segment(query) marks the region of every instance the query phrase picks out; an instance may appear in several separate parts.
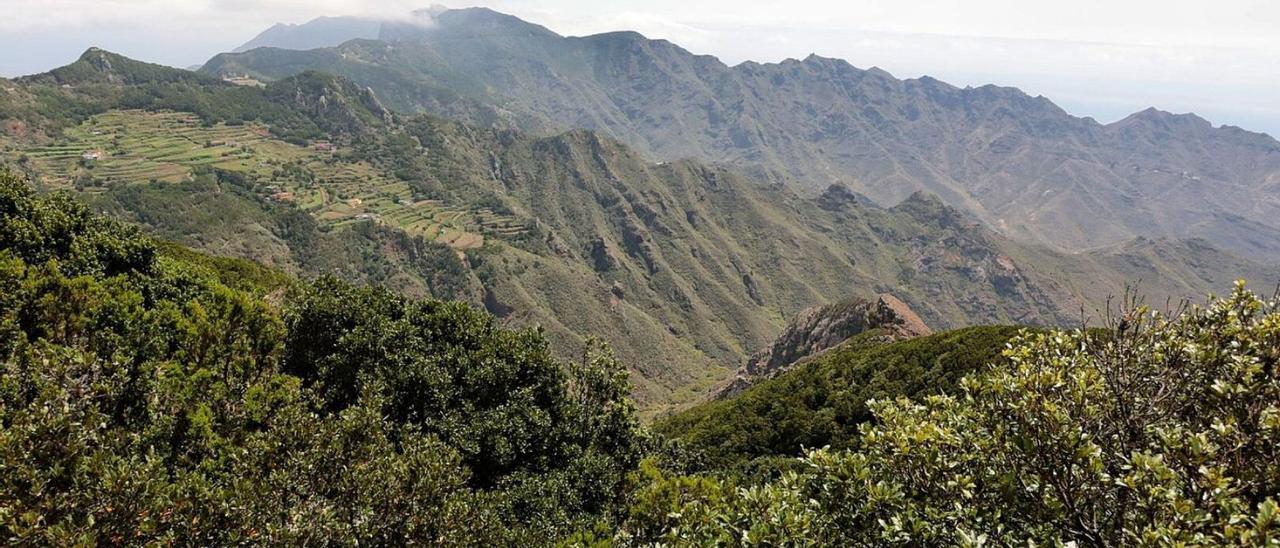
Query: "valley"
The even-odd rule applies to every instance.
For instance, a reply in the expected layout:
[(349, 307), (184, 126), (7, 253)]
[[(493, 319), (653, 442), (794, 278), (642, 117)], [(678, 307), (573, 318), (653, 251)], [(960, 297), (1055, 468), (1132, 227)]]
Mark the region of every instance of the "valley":
[[(596, 335), (605, 339), (634, 372), (635, 398), (647, 418), (700, 402), (801, 310), (815, 305), (887, 293), (904, 301), (933, 329), (992, 323), (1071, 325), (1099, 314), (1103, 303), (1135, 281), (1154, 300), (1193, 298), (1225, 286), (1235, 278), (1280, 279), (1280, 269), (1239, 258), (1203, 242), (1153, 239), (1081, 253), (1068, 253), (1007, 238), (929, 193), (917, 192), (887, 209), (837, 184), (812, 197), (725, 166), (690, 160), (662, 161), (592, 130), (574, 130), (547, 136), (499, 127), (482, 127), (428, 115), (397, 115), (383, 108), (379, 96), (344, 79), (309, 72), (259, 86), (241, 86), (92, 49), (73, 65), (27, 78), (0, 105), (26, 132), (4, 137), (5, 160), (49, 190), (68, 189), (98, 209), (137, 221), (156, 233), (209, 252), (258, 260), (308, 277), (331, 273), (356, 282), (384, 284), (407, 294), (464, 300), (497, 315), (509, 326), (541, 326), (557, 355), (572, 359)], [(45, 115), (44, 105), (78, 102), (87, 116)]]
[[(1280, 546), (1280, 289), (1280, 143), (1270, 136), (1150, 107), (1110, 124), (1071, 115), (1047, 98), (996, 85), (955, 86), (928, 76), (908, 79), (821, 55), (734, 64), (629, 30), (574, 36), (486, 8), (413, 10), (353, 3), (176, 2), (6, 9), (2, 28), (40, 59), (90, 36), (164, 61), (199, 39), (222, 45), (275, 13), (318, 19), (273, 25), (239, 47), (182, 70), (91, 46), (68, 64), (0, 81), (0, 542), (17, 546), (1136, 546)], [(987, 38), (937, 33), (979, 18), (995, 34), (1046, 31), (1050, 2), (1011, 9), (981, 0), (950, 6), (763, 6), (771, 21), (816, 16), (812, 35), (830, 34), (852, 10), (860, 26), (896, 10), (937, 44), (975, 44)], [(1248, 22), (1226, 2), (1192, 8), (1172, 2), (1124, 19), (1063, 2), (1059, 31), (1079, 15), (1095, 38), (1113, 23), (1182, 38), (1228, 20), (1233, 38), (1280, 12), (1251, 2)], [(580, 28), (628, 22), (690, 37), (681, 17), (708, 17), (732, 32), (764, 49), (784, 48), (779, 36), (751, 34), (749, 1), (718, 15), (690, 4), (656, 19), (609, 4), (572, 6)], [(1100, 72), (1126, 44), (1061, 41), (1047, 35), (1001, 55), (1067, 58)], [(1204, 57), (1143, 55), (1153, 69), (1243, 53), (1221, 35)], [(926, 55), (937, 67), (952, 64), (978, 52), (945, 46)], [(1253, 69), (1246, 65), (1194, 70), (1169, 81), (1201, 79)], [(571, 28), (547, 0), (521, 11)], [(895, 33), (891, 50), (922, 37)]]

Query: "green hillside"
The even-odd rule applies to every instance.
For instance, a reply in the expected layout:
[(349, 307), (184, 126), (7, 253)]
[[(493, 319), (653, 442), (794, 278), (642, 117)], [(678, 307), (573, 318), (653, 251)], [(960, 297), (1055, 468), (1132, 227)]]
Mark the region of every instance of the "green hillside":
[[(389, 20), (350, 16), (278, 25), (197, 70), (180, 70), (91, 48), (68, 66), (0, 82), (0, 544), (16, 546), (865, 547), (1280, 547), (1280, 289), (1280, 265), (1280, 141), (1153, 108), (1108, 125), (1070, 115), (1045, 98), (994, 86), (959, 88), (928, 77), (906, 80), (820, 56), (734, 66), (628, 30), (573, 38), (486, 8), (429, 7)], [(153, 5), (89, 22), (105, 37), (129, 15), (172, 7)], [(195, 14), (225, 27), (230, 2), (206, 2)]]
[(68, 65), (54, 69), (46, 73), (29, 76), (23, 79), (27, 83), (73, 86), (82, 86), (96, 84), (172, 84), (187, 83), (195, 85), (226, 85), (218, 78), (207, 75), (139, 61), (95, 47), (91, 47), (83, 53), (79, 59)]
[[(846, 391), (858, 395), (811, 415), (823, 424), (823, 412), (864, 421), (853, 434), (849, 422), (832, 448), (813, 449), (764, 481), (737, 473), (681, 475), (653, 460), (641, 465), (644, 482), (633, 494), (626, 518), (613, 536), (636, 544), (872, 546), (1057, 544), (1267, 546), (1280, 540), (1276, 494), (1280, 484), (1280, 405), (1280, 360), (1280, 300), (1256, 296), (1239, 283), (1230, 296), (1165, 315), (1129, 299), (1101, 329), (1044, 332), (1015, 337), (991, 366), (973, 370), (957, 383), (949, 374), (995, 352), (1013, 330), (968, 331), (978, 339), (969, 345), (959, 331), (911, 341), (916, 348), (852, 348), (827, 366), (831, 381), (817, 368), (794, 371), (776, 380), (795, 395), (765, 383), (742, 397), (757, 399), (708, 408), (708, 421), (752, 429), (751, 419), (773, 413), (765, 431), (801, 438), (805, 424), (785, 420), (806, 417), (805, 402)], [(923, 394), (909, 399), (893, 393), (910, 387), (917, 374), (953, 386), (951, 395)], [(694, 439), (716, 447), (710, 431), (693, 422)], [(730, 408), (749, 416), (736, 424)], [(726, 426), (718, 434), (733, 439), (735, 431)], [(883, 373), (867, 365), (884, 359)]]
[(248, 74), (268, 82), (312, 69), (343, 76), (370, 87), (400, 112), (429, 112), (482, 125), (499, 124), (545, 134), (581, 127), (602, 132), (660, 160), (694, 158), (704, 162), (728, 164), (759, 179), (780, 182), (809, 197), (836, 183), (888, 206), (924, 190), (1006, 236), (1072, 252), (1120, 244), (1135, 238), (1206, 239), (1216, 247), (1268, 263), (1280, 262), (1280, 197), (1274, 187), (1280, 176), (1280, 141), (1231, 126), (1218, 127), (1193, 114), (1174, 114), (1150, 108), (1108, 125), (1072, 115), (1045, 97), (997, 85), (956, 86), (928, 76), (901, 79), (879, 68), (859, 68), (846, 61), (816, 55), (767, 63), (748, 61), (731, 66), (712, 56), (695, 54), (676, 44), (629, 31), (564, 37), (536, 24), (482, 7), (433, 12), (428, 25), (386, 23), (376, 40), (351, 40), (332, 47), (300, 51), (270, 48), (216, 55), (201, 70), (211, 75)]
[(939, 394), (955, 394), (961, 378), (1001, 361), (1000, 357), (1007, 344), (1025, 330), (1017, 327), (972, 327), (891, 343), (878, 343), (881, 334), (875, 330), (857, 335), (836, 348), (776, 378), (765, 380), (730, 399), (708, 402), (655, 422), (654, 431), (683, 442), (711, 470), (745, 470), (755, 458), (763, 465), (793, 462), (804, 450), (825, 447), (844, 450), (854, 445), (860, 426), (873, 418), (867, 401), (905, 396), (916, 398)]
[(205, 124), (193, 114), (167, 111), (114, 110), (93, 116), (76, 127), (68, 128), (50, 145), (13, 150), (9, 160), (21, 163), (40, 176), (42, 185), (50, 189), (76, 188), (90, 194), (105, 192), (109, 186), (141, 182), (181, 182), (191, 180), (200, 168), (229, 172), (257, 182), (269, 200), (294, 204), (328, 227), (339, 228), (361, 222), (384, 224), (461, 250), (482, 246), (485, 235), (519, 236), (526, 229), (512, 218), (482, 207), (474, 211), (419, 196), (407, 182), (386, 176), (367, 162), (347, 158), (340, 146), (324, 140), (306, 147), (270, 138), (270, 129), (261, 123)]

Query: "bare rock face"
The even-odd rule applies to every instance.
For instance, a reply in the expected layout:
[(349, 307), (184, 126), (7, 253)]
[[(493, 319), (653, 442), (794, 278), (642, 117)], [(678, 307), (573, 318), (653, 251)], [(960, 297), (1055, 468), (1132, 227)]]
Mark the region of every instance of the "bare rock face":
[(851, 337), (873, 329), (884, 329), (886, 342), (931, 334), (930, 330), (915, 312), (899, 299), (889, 294), (882, 294), (873, 301), (857, 299), (807, 309), (792, 320), (777, 339), (750, 356), (731, 382), (716, 393), (716, 398), (721, 399), (733, 396), (759, 381), (774, 377), (842, 343)]

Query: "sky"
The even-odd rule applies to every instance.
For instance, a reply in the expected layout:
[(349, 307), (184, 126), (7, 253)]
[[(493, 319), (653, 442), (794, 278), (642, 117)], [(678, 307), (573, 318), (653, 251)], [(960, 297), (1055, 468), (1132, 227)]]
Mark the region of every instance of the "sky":
[[(772, 62), (814, 54), (845, 59), (862, 68), (877, 66), (903, 78), (928, 75), (959, 85), (1007, 84), (1049, 98), (1073, 114), (1110, 122), (1151, 106), (1174, 112), (1195, 112), (1217, 124), (1231, 124), (1280, 137), (1280, 0), (799, 0), (491, 0), (480, 3), (454, 2), (449, 7), (482, 5), (538, 23), (564, 35), (582, 35), (615, 30), (636, 30), (649, 37), (668, 39), (695, 53), (715, 55), (731, 65), (747, 60)], [(0, 0), (0, 75), (13, 76), (43, 71), (72, 61), (88, 46), (97, 46), (139, 59), (183, 67), (200, 64), (216, 53), (233, 49), (275, 22), (300, 23), (322, 15), (400, 16), (431, 3), (402, 0)]]

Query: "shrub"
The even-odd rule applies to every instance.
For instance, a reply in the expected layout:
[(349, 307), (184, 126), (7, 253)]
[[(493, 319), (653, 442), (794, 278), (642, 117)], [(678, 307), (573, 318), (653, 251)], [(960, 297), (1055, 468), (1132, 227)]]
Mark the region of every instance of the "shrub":
[[(660, 533), (652, 534), (653, 511), (632, 517), (622, 533), (636, 538), (744, 544), (767, 538), (845, 545), (915, 544), (1018, 545), (1069, 542), (1091, 545), (1259, 545), (1280, 543), (1280, 380), (1275, 369), (1280, 359), (1280, 302), (1262, 300), (1239, 285), (1230, 297), (1167, 316), (1136, 306), (1110, 329), (1025, 334), (1005, 354), (1009, 364), (967, 378), (957, 396), (937, 395), (915, 402), (900, 398), (871, 402), (875, 422), (863, 426), (858, 441), (849, 451), (815, 450), (803, 458), (809, 470), (760, 488), (734, 488), (722, 501), (704, 497), (682, 504)], [(657, 478), (643, 492), (662, 492), (683, 479)]]

